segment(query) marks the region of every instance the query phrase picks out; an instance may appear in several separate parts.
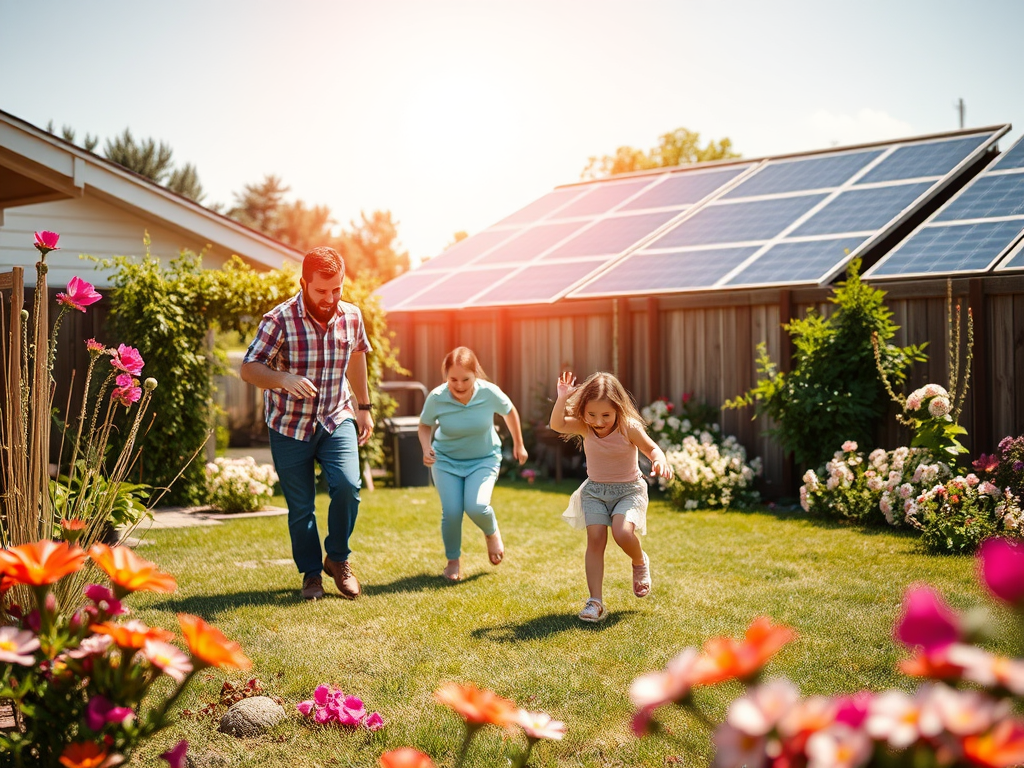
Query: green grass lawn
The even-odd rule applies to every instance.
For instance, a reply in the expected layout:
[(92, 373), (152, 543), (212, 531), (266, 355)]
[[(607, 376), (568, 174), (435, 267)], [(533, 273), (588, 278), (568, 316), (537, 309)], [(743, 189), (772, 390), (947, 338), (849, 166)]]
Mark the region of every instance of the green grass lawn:
[[(365, 592), (357, 602), (340, 599), (330, 579), (324, 580), (329, 599), (306, 604), (299, 597), (300, 578), (291, 562), (285, 517), (230, 520), (219, 526), (146, 531), (139, 552), (179, 578), (175, 595), (140, 594), (131, 600), (138, 617), (151, 624), (177, 629), (175, 612), (198, 613), (241, 644), (254, 663), (251, 673), (209, 671), (198, 676), (180, 704), (194, 713), (218, 698), (222, 684), (258, 677), (269, 695), (281, 697), (290, 717), (267, 736), (243, 741), (218, 733), (211, 717), (184, 717), (141, 754), (140, 764), (165, 765), (154, 756), (184, 737), (198, 766), (375, 766), (380, 752), (408, 744), (430, 754), (439, 766), (451, 766), (463, 730), (457, 716), (433, 702), (433, 692), (442, 681), (470, 681), (568, 724), (565, 740), (538, 744), (531, 766), (661, 766), (676, 756), (686, 765), (705, 766), (710, 756), (707, 730), (678, 709), (664, 711), (670, 735), (636, 739), (630, 732), (629, 684), (637, 675), (660, 668), (681, 649), (717, 634), (740, 635), (753, 617), (764, 614), (796, 628), (801, 636), (769, 665), (768, 675), (787, 674), (807, 693), (827, 693), (911, 685), (894, 672), (902, 651), (891, 640), (892, 623), (905, 586), (922, 579), (936, 585), (957, 608), (982, 602), (970, 558), (927, 556), (916, 537), (897, 532), (849, 528), (794, 512), (676, 512), (661, 498), (652, 499), (644, 545), (651, 557), (654, 589), (643, 601), (632, 597), (629, 559), (610, 541), (606, 561), (605, 601), (611, 615), (600, 625), (584, 625), (575, 618), (585, 599), (584, 534), (562, 523), (560, 516), (574, 484), (500, 485), (493, 496), (506, 547), (505, 563), (495, 568), (487, 561), (484, 537), (467, 519), (464, 527), (463, 582), (447, 585), (439, 575), (445, 563), (439, 531), (439, 505), (433, 489), (379, 489), (364, 495), (351, 558)], [(308, 725), (294, 711), (320, 682), (341, 687), (384, 715), (387, 726), (375, 734)], [(522, 736), (484, 728), (475, 740), (466, 765), (501, 766), (526, 743)], [(719, 720), (740, 687), (727, 685), (696, 695), (712, 719)], [(326, 496), (318, 499), (324, 534)]]

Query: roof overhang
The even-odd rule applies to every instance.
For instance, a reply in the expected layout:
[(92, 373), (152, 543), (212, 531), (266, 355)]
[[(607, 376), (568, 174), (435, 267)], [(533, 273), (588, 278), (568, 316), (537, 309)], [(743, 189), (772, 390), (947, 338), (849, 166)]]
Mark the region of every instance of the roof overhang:
[(0, 110), (0, 226), (4, 209), (92, 195), (112, 205), (129, 211), (145, 219), (157, 221), (169, 228), (259, 263), (269, 268), (278, 268), (287, 262), (301, 262), (302, 252), (202, 206), (114, 163), (53, 135)]

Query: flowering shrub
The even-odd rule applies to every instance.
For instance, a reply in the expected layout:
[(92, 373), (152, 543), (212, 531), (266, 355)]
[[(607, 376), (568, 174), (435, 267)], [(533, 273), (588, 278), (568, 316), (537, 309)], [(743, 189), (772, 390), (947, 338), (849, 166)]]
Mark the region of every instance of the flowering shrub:
[(800, 491), (801, 506), (807, 511), (815, 511), (867, 523), (885, 521), (897, 527), (905, 522), (906, 508), (927, 488), (951, 475), (949, 465), (934, 461), (931, 452), (925, 449), (902, 447), (890, 452), (878, 448), (865, 458), (855, 441), (846, 441), (819, 473), (809, 470), (805, 473)]
[[(996, 503), (1002, 497), (999, 490), (992, 482), (982, 485), (978, 477), (972, 473), (965, 476), (957, 476), (944, 483), (933, 486), (907, 505), (906, 520), (909, 524), (921, 530), (925, 544), (931, 551), (956, 553), (973, 552), (983, 540), (1004, 529), (995, 513)], [(1009, 529), (1010, 533), (1020, 534), (1017, 530)]]
[[(175, 633), (134, 620), (122, 621), (129, 611), (122, 601), (136, 591), (174, 592), (176, 580), (127, 548), (94, 544), (87, 552), (73, 543), (44, 540), (0, 550), (0, 618), (12, 623), (0, 627), (0, 697), (13, 701), (19, 727), (0, 733), (0, 754), (10, 755), (17, 766), (63, 766), (74, 768), (113, 766), (128, 761), (137, 745), (165, 728), (171, 720), (169, 710), (196, 673), (208, 667), (248, 668), (252, 665), (239, 646), (197, 616), (179, 613), (178, 618), (187, 654), (174, 645)], [(88, 558), (107, 575), (111, 585), (90, 584), (84, 589), (85, 605), (70, 614), (59, 609), (53, 590), (83, 569)], [(171, 694), (153, 703), (147, 698), (152, 685), (164, 675), (175, 682)], [(16, 605), (11, 599), (13, 586), (24, 586), (32, 595), (32, 605)], [(184, 741), (163, 755), (174, 768), (184, 765)]]
[(236, 459), (218, 458), (206, 465), (206, 476), (210, 504), (226, 513), (238, 513), (258, 510), (270, 500), (274, 492), (274, 485), (280, 479), (271, 464), (258, 465), (252, 456)]
[[(907, 676), (929, 680), (912, 693), (896, 690), (881, 692), (864, 691), (834, 696), (802, 696), (796, 684), (782, 677), (762, 682), (763, 665), (796, 634), (763, 618), (753, 622), (742, 641), (718, 637), (707, 642), (702, 652), (688, 647), (669, 662), (665, 670), (637, 677), (629, 692), (637, 711), (633, 730), (641, 736), (655, 730), (654, 712), (661, 707), (674, 703), (694, 715), (695, 722), (709, 723), (693, 698), (694, 689), (734, 679), (747, 686), (745, 694), (730, 703), (724, 721), (713, 730), (714, 766), (725, 768), (744, 765), (761, 768), (859, 768), (863, 766), (980, 766), (984, 768), (1008, 768), (1024, 763), (1024, 720), (1018, 710), (1024, 695), (1024, 660), (998, 656), (970, 643), (965, 622), (930, 587), (919, 585), (908, 589), (893, 634), (914, 654), (899, 666)], [(1001, 539), (987, 539), (979, 553), (979, 574), (991, 594), (1017, 612), (1017, 628), (1024, 617), (1024, 547)]]
[(1024, 436), (1015, 438), (1007, 436), (1002, 439), (998, 445), (997, 452), (989, 456), (983, 454), (973, 463), (973, 467), (981, 474), (988, 477), (996, 486), (1015, 497), (1018, 504), (1024, 496)]
[(671, 480), (659, 479), (660, 488), (667, 489), (674, 504), (681, 509), (743, 507), (755, 504), (760, 496), (752, 486), (754, 478), (762, 471), (759, 457), (748, 463), (745, 449), (733, 436), (723, 437), (718, 423), (709, 423), (714, 411), (708, 407), (696, 404), (691, 397), (685, 394), (682, 417), (673, 414), (674, 404), (664, 399), (659, 399), (641, 409), (641, 415), (648, 423), (648, 431), (653, 440), (662, 448), (674, 472)]
[(312, 718), (317, 724), (326, 724), (333, 723), (354, 729), (362, 727), (370, 731), (376, 731), (384, 728), (384, 722), (379, 712), (368, 712), (361, 699), (354, 696), (346, 696), (342, 690), (325, 685), (319, 685), (314, 691), (313, 699), (301, 702), (296, 707), (303, 716)]
[(953, 409), (949, 394), (946, 389), (937, 384), (928, 384), (911, 393), (905, 400), (905, 420), (911, 427), (914, 434), (911, 446), (927, 448), (937, 455), (954, 458), (959, 454), (968, 452), (966, 448), (956, 440), (958, 436), (967, 434), (966, 430), (955, 422), (952, 415)]

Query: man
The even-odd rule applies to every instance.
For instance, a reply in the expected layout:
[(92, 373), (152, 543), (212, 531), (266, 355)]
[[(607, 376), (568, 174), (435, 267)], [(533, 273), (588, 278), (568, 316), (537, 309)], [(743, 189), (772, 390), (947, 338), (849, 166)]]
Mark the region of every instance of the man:
[[(264, 400), (272, 455), (288, 508), (288, 520), (293, 559), (303, 578), (301, 596), (308, 601), (323, 598), (322, 571), (332, 576), (343, 598), (354, 599), (360, 595), (360, 585), (349, 563), (349, 540), (358, 514), (360, 481), (358, 446), (368, 441), (373, 429), (368, 390), (366, 353), (371, 351), (359, 308), (341, 300), (345, 268), (343, 260), (334, 249), (320, 246), (306, 253), (302, 264), (301, 292), (265, 314), (242, 363), (241, 379), (264, 389)], [(314, 462), (319, 463), (329, 489), (328, 534), (324, 542), (325, 558), (321, 566), (321, 549), (315, 514), (315, 485)]]

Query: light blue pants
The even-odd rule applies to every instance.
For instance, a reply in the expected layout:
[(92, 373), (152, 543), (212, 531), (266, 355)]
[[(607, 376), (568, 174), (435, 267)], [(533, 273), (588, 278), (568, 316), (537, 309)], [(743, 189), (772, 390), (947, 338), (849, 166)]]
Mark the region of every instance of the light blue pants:
[(442, 510), (441, 531), (447, 559), (452, 560), (460, 558), (461, 548), (463, 513), (468, 514), (473, 523), (489, 536), (497, 532), (498, 526), (490, 501), (498, 475), (498, 467), (480, 467), (465, 477), (445, 471), (434, 466), (431, 471), (441, 502)]

